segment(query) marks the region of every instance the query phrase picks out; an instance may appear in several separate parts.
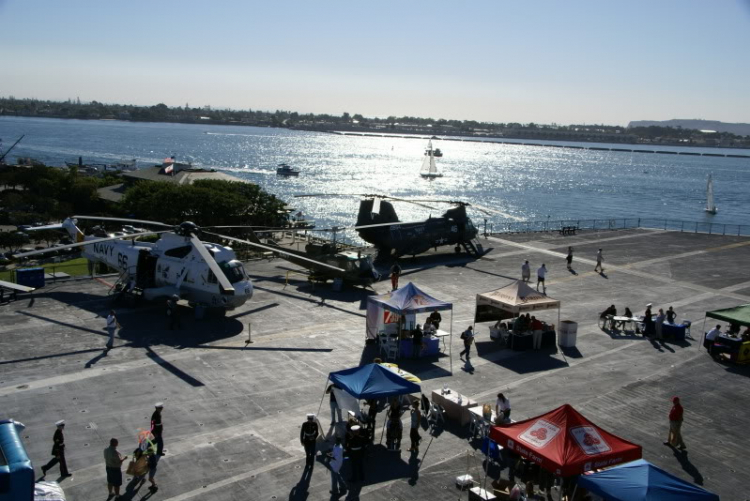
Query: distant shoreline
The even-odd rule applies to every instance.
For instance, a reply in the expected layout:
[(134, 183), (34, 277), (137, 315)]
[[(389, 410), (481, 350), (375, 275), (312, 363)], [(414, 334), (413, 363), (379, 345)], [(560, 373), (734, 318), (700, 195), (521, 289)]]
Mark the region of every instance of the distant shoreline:
[[(343, 127), (309, 127), (297, 125), (287, 127), (265, 124), (208, 120), (203, 121), (187, 120), (147, 120), (108, 118), (84, 118), (57, 116), (20, 115), (0, 114), (0, 118), (33, 118), (64, 120), (71, 120), (134, 123), (170, 123), (186, 125), (209, 125), (269, 128), (343, 135), (374, 137), (392, 137), (422, 139), (434, 137), (440, 140), (532, 146), (603, 151), (645, 153), (737, 158), (750, 158), (750, 154), (738, 154), (683, 152), (677, 152), (657, 149), (667, 147), (692, 149), (697, 148), (721, 150), (725, 149), (750, 150), (750, 147), (715, 145), (693, 145), (666, 143), (640, 143), (607, 141), (586, 139), (552, 138), (541, 139), (517, 137), (509, 135), (487, 134), (482, 135), (438, 132), (434, 133), (401, 131), (393, 132), (384, 132), (380, 129), (359, 127), (355, 130), (341, 130)], [(544, 141), (554, 142), (591, 144), (592, 146), (550, 144)], [(612, 145), (621, 143), (623, 147), (598, 147), (593, 145)]]
[[(424, 139), (435, 138), (439, 140), (450, 141), (515, 145), (584, 150), (641, 153), (678, 155), (735, 158), (750, 158), (750, 154), (734, 154), (673, 151), (657, 149), (647, 149), (654, 147), (646, 144), (637, 144), (633, 146), (641, 146), (647, 148), (606, 147), (593, 145), (608, 145), (613, 143), (595, 142), (589, 142), (593, 146), (571, 145), (562, 145), (547, 143), (541, 143), (523, 142), (508, 140), (504, 137), (490, 136), (483, 137), (467, 136), (466, 138), (446, 136), (442, 137), (419, 134), (373, 133), (342, 131), (330, 131), (336, 134), (347, 136), (374, 137), (386, 138), (391, 137), (411, 139)], [(711, 149), (715, 148), (748, 149), (750, 148), (726, 147), (717, 146), (713, 147), (681, 145), (659, 145), (681, 148), (700, 148)], [(577, 141), (557, 139), (558, 142), (582, 143), (585, 141)]]

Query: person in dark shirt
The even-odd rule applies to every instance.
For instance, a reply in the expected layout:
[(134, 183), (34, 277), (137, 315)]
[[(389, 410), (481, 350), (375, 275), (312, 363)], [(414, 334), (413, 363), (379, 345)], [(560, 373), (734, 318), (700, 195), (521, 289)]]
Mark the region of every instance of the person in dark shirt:
[(420, 325), (418, 323), (416, 327), (412, 334), (412, 358), (419, 359), (422, 348), (423, 340), (423, 333)]
[(61, 477), (66, 477), (70, 476), (67, 466), (65, 455), (65, 445), (64, 434), (65, 420), (61, 420), (55, 423), (57, 428), (53, 436), (53, 447), (51, 451), (52, 459), (47, 464), (42, 467), (43, 476), (46, 475), (46, 472), (55, 465), (59, 463)]
[(654, 322), (652, 317), (652, 313), (651, 309), (652, 305), (650, 302), (647, 306), (644, 316), (643, 325), (644, 323), (644, 331), (643, 333), (644, 337), (649, 337), (653, 335), (655, 330)]
[(672, 324), (673, 324), (675, 320), (676, 316), (676, 312), (674, 311), (672, 306), (670, 306), (666, 312), (667, 323), (668, 322)]
[(354, 425), (351, 429), (352, 434), (348, 444), (349, 456), (351, 463), (351, 476), (350, 481), (353, 483), (364, 481), (364, 458), (366, 441), (361, 434), (361, 427), (358, 425)]
[(305, 449), (306, 459), (306, 467), (313, 469), (316, 452), (316, 443), (319, 432), (317, 423), (315, 421), (315, 414), (307, 414), (307, 420), (302, 424), (300, 434), (300, 440)]
[(155, 404), (155, 410), (151, 417), (151, 433), (153, 434), (157, 448), (156, 453), (157, 456), (164, 456), (163, 447), (163, 431), (162, 416), (161, 414), (164, 404), (160, 402)]

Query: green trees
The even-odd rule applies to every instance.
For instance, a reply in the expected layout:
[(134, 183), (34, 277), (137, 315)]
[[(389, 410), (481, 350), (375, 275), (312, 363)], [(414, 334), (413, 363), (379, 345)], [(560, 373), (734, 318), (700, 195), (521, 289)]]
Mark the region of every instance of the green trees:
[(35, 167), (29, 168), (5, 166), (0, 169), (0, 185), (4, 185), (8, 188), (0, 192), (0, 205), (3, 209), (2, 219), (12, 224), (27, 224), (62, 219), (74, 213), (90, 214), (101, 210), (103, 206), (97, 195), (97, 189), (107, 184), (114, 184), (121, 178), (110, 175), (103, 179), (91, 177), (79, 176), (75, 168), (68, 170), (51, 167)]
[(170, 224), (177, 224), (189, 220), (201, 226), (222, 225), (242, 225), (279, 226), (286, 220), (283, 212), (284, 202), (269, 194), (256, 185), (247, 183), (216, 180), (202, 180), (188, 186), (157, 182), (151, 183), (140, 183), (127, 191), (123, 203), (123, 208), (128, 215), (143, 219), (160, 221)]

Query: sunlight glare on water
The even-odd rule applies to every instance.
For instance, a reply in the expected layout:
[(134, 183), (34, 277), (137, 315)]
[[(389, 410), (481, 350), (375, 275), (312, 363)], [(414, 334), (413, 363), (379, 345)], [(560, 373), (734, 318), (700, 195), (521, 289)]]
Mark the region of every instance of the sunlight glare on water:
[[(437, 159), (438, 170), (445, 176), (431, 181), (419, 177), (427, 138), (369, 137), (251, 127), (0, 117), (0, 133), (6, 148), (21, 134), (28, 134), (9, 157), (30, 156), (54, 166), (76, 161), (79, 155), (88, 163), (112, 162), (136, 158), (140, 167), (152, 165), (173, 154), (180, 161), (190, 160), (197, 166), (221, 170), (258, 184), (300, 210), (320, 227), (354, 225), (360, 199), (355, 194), (383, 194), (397, 197), (439, 200), (459, 200), (492, 208), (521, 220), (543, 220), (640, 217), (734, 224), (748, 224), (747, 190), (750, 185), (750, 159), (603, 151), (460, 141), (433, 140), (433, 146), (442, 149), (444, 156)], [(434, 210), (402, 202), (394, 202), (401, 221), (412, 221), (440, 215), (450, 205), (438, 204)], [(706, 178), (712, 172), (719, 214), (712, 216), (704, 214)], [(275, 166), (283, 162), (301, 170), (299, 178), (276, 177)], [(510, 220), (469, 210), (476, 225)], [(348, 197), (293, 198), (308, 193), (353, 194)], [(687, 149), (675, 147), (659, 147), (673, 151), (716, 152), (716, 149)], [(722, 153), (750, 154), (744, 150), (717, 150)], [(619, 148), (639, 148), (632, 145), (612, 145)]]

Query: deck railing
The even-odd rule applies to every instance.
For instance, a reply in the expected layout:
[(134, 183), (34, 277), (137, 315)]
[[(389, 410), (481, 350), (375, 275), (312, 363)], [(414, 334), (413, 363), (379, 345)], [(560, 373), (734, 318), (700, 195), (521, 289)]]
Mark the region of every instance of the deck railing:
[(610, 218), (608, 219), (588, 219), (544, 220), (516, 222), (493, 223), (485, 229), (490, 233), (558, 232), (567, 227), (573, 227), (579, 230), (616, 230), (641, 228), (667, 230), (684, 232), (710, 234), (745, 236), (750, 236), (750, 225), (697, 222), (652, 218)]

